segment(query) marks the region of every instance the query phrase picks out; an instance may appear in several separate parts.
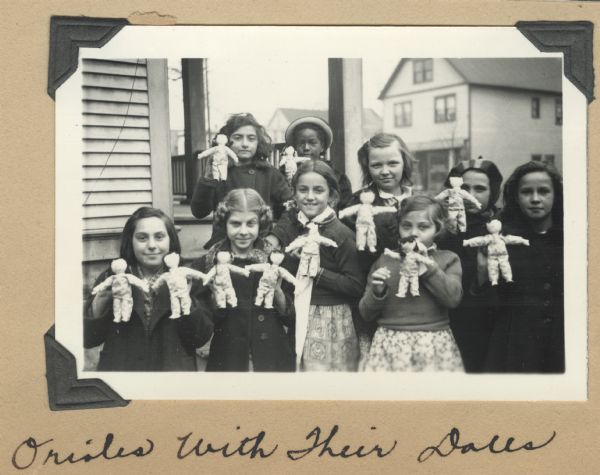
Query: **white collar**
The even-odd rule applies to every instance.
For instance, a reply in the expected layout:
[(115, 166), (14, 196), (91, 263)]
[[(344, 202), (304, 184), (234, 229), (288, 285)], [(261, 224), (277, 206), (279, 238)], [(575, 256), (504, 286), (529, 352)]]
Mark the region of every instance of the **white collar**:
[(325, 210), (311, 220), (300, 210), (298, 212), (298, 220), (302, 225), (306, 226), (310, 221), (316, 224), (320, 224), (334, 212), (331, 207), (327, 206)]
[(402, 189), (405, 190), (399, 195), (394, 195), (391, 193), (386, 192), (378, 189), (378, 193), (381, 198), (384, 199), (388, 199), (393, 198), (400, 202), (408, 197), (412, 195), (412, 188), (408, 187)]

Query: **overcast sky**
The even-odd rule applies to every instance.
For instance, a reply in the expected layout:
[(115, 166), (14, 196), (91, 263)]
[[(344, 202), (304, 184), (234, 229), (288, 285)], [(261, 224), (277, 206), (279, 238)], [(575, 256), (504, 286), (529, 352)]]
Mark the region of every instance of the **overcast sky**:
[[(277, 108), (328, 109), (327, 59), (310, 59), (301, 61), (260, 58), (253, 57), (240, 59), (208, 59), (209, 100), (212, 129), (222, 127), (230, 113), (243, 112), (252, 112), (262, 124), (266, 125)], [(372, 108), (381, 116), (381, 102), (376, 99), (400, 59), (389, 60), (363, 58), (363, 103), (365, 108)], [(175, 130), (183, 130), (182, 88), (180, 79), (169, 81), (171, 128)], [(180, 60), (169, 60), (169, 67), (180, 69)], [(169, 77), (173, 79), (178, 75), (171, 70)]]

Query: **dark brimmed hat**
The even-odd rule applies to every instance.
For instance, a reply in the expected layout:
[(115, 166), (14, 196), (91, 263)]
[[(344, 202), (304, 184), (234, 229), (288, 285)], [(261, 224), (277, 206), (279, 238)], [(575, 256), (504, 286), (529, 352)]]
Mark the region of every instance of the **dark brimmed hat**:
[(490, 206), (494, 205), (498, 199), (500, 194), (500, 189), (503, 177), (496, 165), (491, 161), (480, 158), (464, 160), (451, 169), (445, 182), (445, 187), (450, 187), (449, 180), (450, 177), (462, 177), (468, 170), (476, 170), (482, 172), (488, 177), (490, 184)]
[(333, 133), (328, 123), (320, 118), (312, 116), (305, 116), (307, 117), (302, 117), (295, 120), (290, 123), (285, 133), (285, 140), (287, 144), (293, 145), (295, 131), (304, 126), (310, 126), (319, 128), (323, 131), (325, 138), (324, 148), (329, 149), (333, 142)]

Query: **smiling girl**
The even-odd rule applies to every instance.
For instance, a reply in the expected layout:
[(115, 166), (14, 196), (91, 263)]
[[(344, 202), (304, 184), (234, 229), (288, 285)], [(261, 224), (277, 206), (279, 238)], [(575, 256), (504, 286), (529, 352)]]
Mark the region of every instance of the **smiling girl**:
[[(267, 205), (271, 206), (276, 216), (280, 215), (283, 210), (283, 204), (292, 197), (292, 193), (283, 175), (268, 162), (271, 151), (271, 140), (263, 126), (259, 124), (252, 114), (242, 113), (231, 116), (218, 134), (225, 134), (229, 140), (228, 145), (238, 157), (239, 162), (236, 167), (231, 162), (226, 181), (221, 181), (212, 176), (210, 163), (204, 163), (205, 176), (200, 177), (195, 187), (191, 203), (192, 214), (199, 219), (206, 217), (215, 210), (218, 204), (230, 190), (241, 188), (251, 188), (258, 192)], [(225, 236), (213, 225), (212, 238), (203, 246), (207, 249)], [(211, 161), (210, 156), (204, 160)]]
[[(498, 287), (498, 313), (495, 321), (486, 362), (486, 370), (496, 372), (520, 372), (559, 373), (565, 371), (564, 350), (564, 287), (563, 264), (563, 195), (562, 178), (555, 170), (539, 162), (530, 162), (517, 168), (506, 182), (504, 189), (505, 206), (501, 214), (504, 233), (522, 236), (530, 241), (530, 246), (514, 246), (510, 248), (510, 259), (514, 282), (509, 284), (501, 283)], [(485, 268), (486, 263), (481, 261), (481, 269)]]
[[(146, 293), (137, 288), (133, 288), (133, 311), (129, 322), (113, 323), (111, 289), (105, 290), (90, 298), (87, 304), (84, 319), (84, 347), (91, 348), (104, 343), (98, 367), (98, 371), (196, 371), (195, 349), (207, 342), (212, 332), (212, 326), (207, 307), (193, 298), (190, 314), (177, 319), (170, 319), (171, 310), (168, 286), (161, 286), (158, 291)], [(120, 257), (128, 263), (127, 271), (145, 281), (150, 286), (166, 270), (163, 264), (163, 257), (170, 252), (180, 253), (181, 249), (175, 228), (171, 220), (160, 210), (143, 206), (133, 213), (125, 224), (121, 238)], [(96, 280), (101, 283), (112, 273), (108, 270)]]
[[(291, 289), (282, 290), (280, 281), (275, 288), (273, 308), (269, 309), (256, 306), (255, 299), (261, 274), (253, 271), (248, 277), (232, 272), (230, 277), (237, 299), (237, 307), (218, 308), (211, 295), (210, 288), (199, 284), (192, 290), (205, 301), (211, 312), (215, 327), (208, 360), (207, 371), (294, 371), (295, 367), (293, 344), (293, 332), (288, 332), (294, 321), (294, 311)], [(270, 249), (263, 238), (270, 228), (272, 219), (271, 211), (257, 192), (251, 189), (237, 189), (229, 192), (215, 210), (215, 224), (227, 237), (212, 246), (208, 252), (191, 266), (207, 274), (215, 264), (217, 253), (228, 252), (232, 257), (231, 264), (242, 268), (247, 265), (268, 262)]]

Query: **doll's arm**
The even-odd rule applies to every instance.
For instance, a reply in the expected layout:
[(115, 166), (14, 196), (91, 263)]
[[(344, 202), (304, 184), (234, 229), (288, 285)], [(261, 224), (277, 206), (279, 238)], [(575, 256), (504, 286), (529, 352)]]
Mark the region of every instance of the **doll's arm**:
[(246, 265), (245, 268), (247, 271), (254, 272), (263, 272), (267, 270), (269, 266), (268, 264), (249, 264), (251, 265)]
[(246, 277), (249, 277), (250, 273), (249, 270), (230, 264), (228, 266), (230, 272), (236, 273), (240, 275), (242, 275)]
[(466, 247), (476, 247), (485, 246), (490, 243), (490, 238), (487, 236), (478, 236), (480, 237), (475, 237), (470, 239), (464, 240), (463, 241), (463, 246)]
[(384, 253), (385, 255), (393, 258), (399, 260), (401, 259), (401, 257), (400, 253), (393, 251), (387, 248), (385, 248)]
[(156, 291), (166, 280), (167, 273), (163, 273), (153, 284), (151, 288)]
[(392, 206), (375, 206), (377, 207), (373, 207), (373, 215), (376, 215), (384, 213), (393, 213), (397, 212), (397, 211), (396, 207)]
[(509, 235), (504, 235), (502, 237), (506, 244), (512, 245), (516, 245), (520, 244), (522, 245), (529, 246), (529, 240), (526, 239), (519, 236)]
[(300, 248), (304, 246), (307, 240), (306, 236), (300, 236), (293, 240), (285, 249), (285, 252), (288, 253), (296, 249)]
[(134, 275), (132, 274), (125, 274), (126, 277), (130, 284), (137, 287), (143, 291), (143, 292), (148, 293), (150, 290), (148, 283), (140, 279)]
[(208, 149), (201, 153), (197, 156), (197, 159), (201, 159), (209, 157), (216, 153), (219, 149), (218, 146), (215, 146)]
[(205, 281), (207, 275), (197, 270), (191, 268), (185, 267), (179, 267), (185, 274), (186, 278), (188, 278)]
[(438, 201), (442, 201), (449, 197), (450, 190), (448, 189), (446, 189), (444, 190), (434, 197), (434, 199)]
[(415, 251), (414, 256), (414, 257), (416, 261), (425, 265), (428, 267), (430, 267), (434, 265), (434, 261), (430, 258), (422, 255), (416, 252)]
[(481, 209), (481, 203), (471, 194), (465, 190), (460, 190), (460, 194), (464, 201), (465, 200), (471, 202), (477, 209)]
[(285, 280), (291, 284), (295, 287), (297, 284), (297, 279), (289, 272), (285, 269), (281, 267), (279, 269), (279, 274), (282, 279)]
[(316, 239), (319, 244), (331, 247), (337, 248), (338, 246), (338, 244), (334, 241), (330, 239), (323, 236), (318, 236)]
[(226, 146), (225, 147), (224, 145), (227, 156), (230, 158), (237, 164), (239, 161), (237, 156), (233, 150)]
[(114, 276), (111, 275), (101, 283), (97, 285), (92, 289), (91, 294), (91, 295), (95, 295), (98, 293), (107, 289), (112, 285), (113, 279)]
[(205, 286), (209, 284), (212, 281), (216, 274), (216, 268), (214, 267), (212, 267), (206, 275), (205, 273), (205, 279), (204, 277), (203, 282)]
[(354, 205), (346, 208), (340, 211), (339, 212), (338, 217), (339, 215), (339, 219), (343, 219), (347, 217), (355, 215), (358, 211), (361, 205)]

